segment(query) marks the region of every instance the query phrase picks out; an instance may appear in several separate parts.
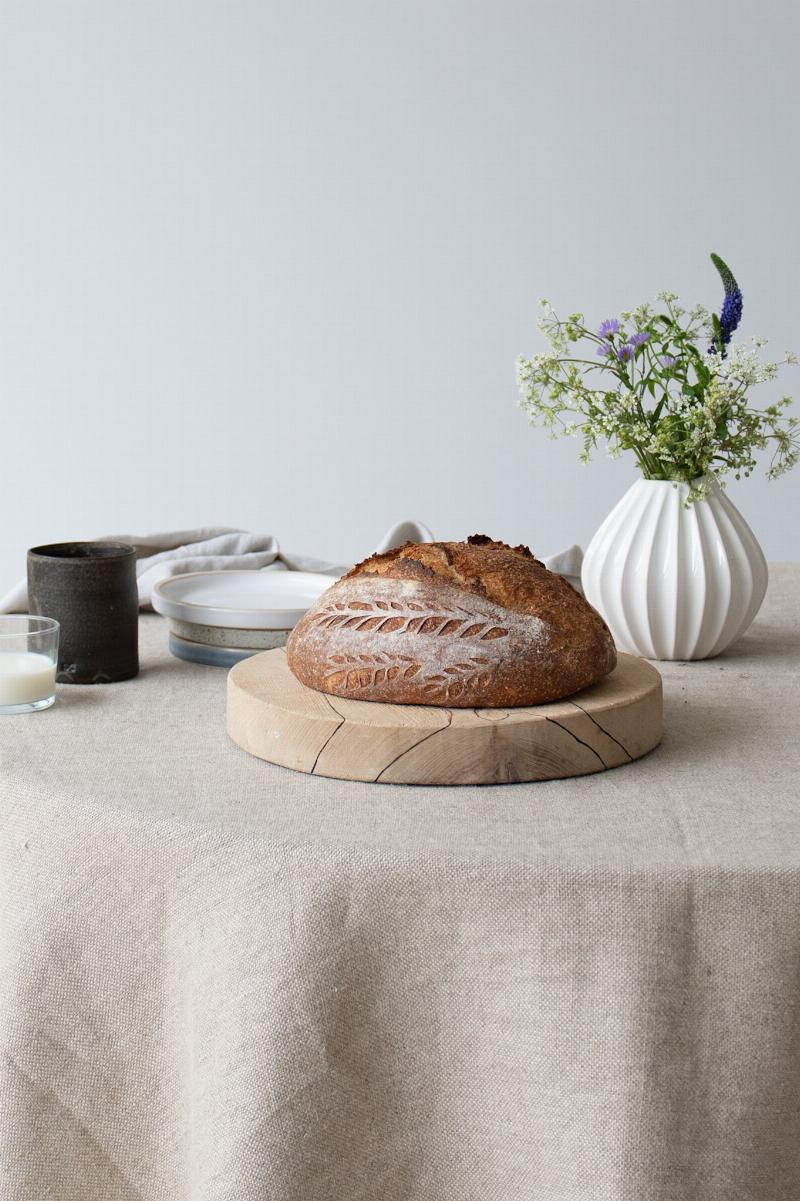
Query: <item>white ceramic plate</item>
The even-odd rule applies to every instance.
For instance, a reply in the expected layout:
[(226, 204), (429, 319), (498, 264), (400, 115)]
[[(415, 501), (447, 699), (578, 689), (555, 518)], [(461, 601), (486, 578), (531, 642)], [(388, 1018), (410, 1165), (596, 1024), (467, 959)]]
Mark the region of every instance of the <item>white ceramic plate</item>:
[(152, 601), (154, 609), (165, 616), (186, 622), (240, 629), (292, 629), (321, 594), (336, 581), (333, 577), (311, 572), (276, 571), (224, 571), (189, 573), (170, 577), (157, 583), (153, 588)]

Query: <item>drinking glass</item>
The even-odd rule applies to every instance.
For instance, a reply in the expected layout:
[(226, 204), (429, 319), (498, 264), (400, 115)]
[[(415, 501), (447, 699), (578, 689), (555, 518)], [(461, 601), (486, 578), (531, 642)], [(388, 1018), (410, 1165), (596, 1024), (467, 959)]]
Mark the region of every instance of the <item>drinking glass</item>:
[(55, 685), (58, 657), (59, 623), (49, 617), (22, 615), (2, 615), (0, 619), (0, 714), (16, 714), (32, 712), (50, 707), (55, 699)]

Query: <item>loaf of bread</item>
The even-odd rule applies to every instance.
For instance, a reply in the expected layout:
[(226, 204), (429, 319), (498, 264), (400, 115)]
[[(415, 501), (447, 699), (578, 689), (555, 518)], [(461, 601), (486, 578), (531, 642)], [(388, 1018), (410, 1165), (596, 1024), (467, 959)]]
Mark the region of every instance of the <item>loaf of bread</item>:
[(411, 544), (366, 559), (329, 588), (303, 617), (289, 638), (287, 649), (289, 668), (303, 684), (330, 695), (369, 701), (469, 708), (529, 706), (561, 699), (596, 682), (616, 666), (614, 640), (597, 612), (560, 576), (547, 570), (524, 546), (513, 548), (478, 534), (463, 542)]

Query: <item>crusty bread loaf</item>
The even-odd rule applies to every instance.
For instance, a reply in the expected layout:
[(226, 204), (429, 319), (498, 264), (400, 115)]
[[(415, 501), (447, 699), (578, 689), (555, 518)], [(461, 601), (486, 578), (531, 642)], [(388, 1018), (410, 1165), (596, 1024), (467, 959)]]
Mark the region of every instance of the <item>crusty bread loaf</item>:
[(287, 644), (289, 667), (302, 683), (328, 694), (362, 700), (468, 708), (526, 706), (557, 700), (596, 682), (616, 666), (614, 640), (599, 615), (563, 578), (547, 570), (526, 547), (512, 548), (477, 534), (464, 543), (409, 544), (363, 561), (328, 589), (298, 623)]

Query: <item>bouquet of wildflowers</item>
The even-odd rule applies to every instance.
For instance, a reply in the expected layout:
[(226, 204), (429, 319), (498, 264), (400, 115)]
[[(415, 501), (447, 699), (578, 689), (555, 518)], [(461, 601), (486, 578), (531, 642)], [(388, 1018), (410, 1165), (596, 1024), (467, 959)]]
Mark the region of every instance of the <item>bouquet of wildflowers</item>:
[(522, 405), (534, 425), (541, 424), (554, 437), (561, 433), (579, 436), (583, 441), (582, 461), (588, 461), (599, 440), (605, 441), (612, 457), (627, 449), (634, 453), (645, 478), (689, 482), (688, 503), (707, 495), (710, 474), (719, 477), (732, 471), (737, 479), (753, 473), (756, 452), (772, 447), (773, 454), (767, 473), (773, 479), (793, 467), (800, 456), (800, 420), (785, 415), (792, 398), (787, 396), (759, 409), (748, 398), (751, 387), (774, 379), (782, 365), (797, 363), (796, 356), (788, 352), (780, 362), (765, 362), (760, 355), (766, 340), (755, 337), (748, 346), (730, 342), (742, 316), (742, 293), (731, 272), (719, 256), (711, 254), (725, 289), (721, 314), (711, 314), (700, 305), (686, 312), (672, 292), (661, 292), (653, 305), (645, 303), (590, 330), (579, 312), (561, 320), (545, 300), (539, 327), (550, 342), (550, 350), (517, 362)]

